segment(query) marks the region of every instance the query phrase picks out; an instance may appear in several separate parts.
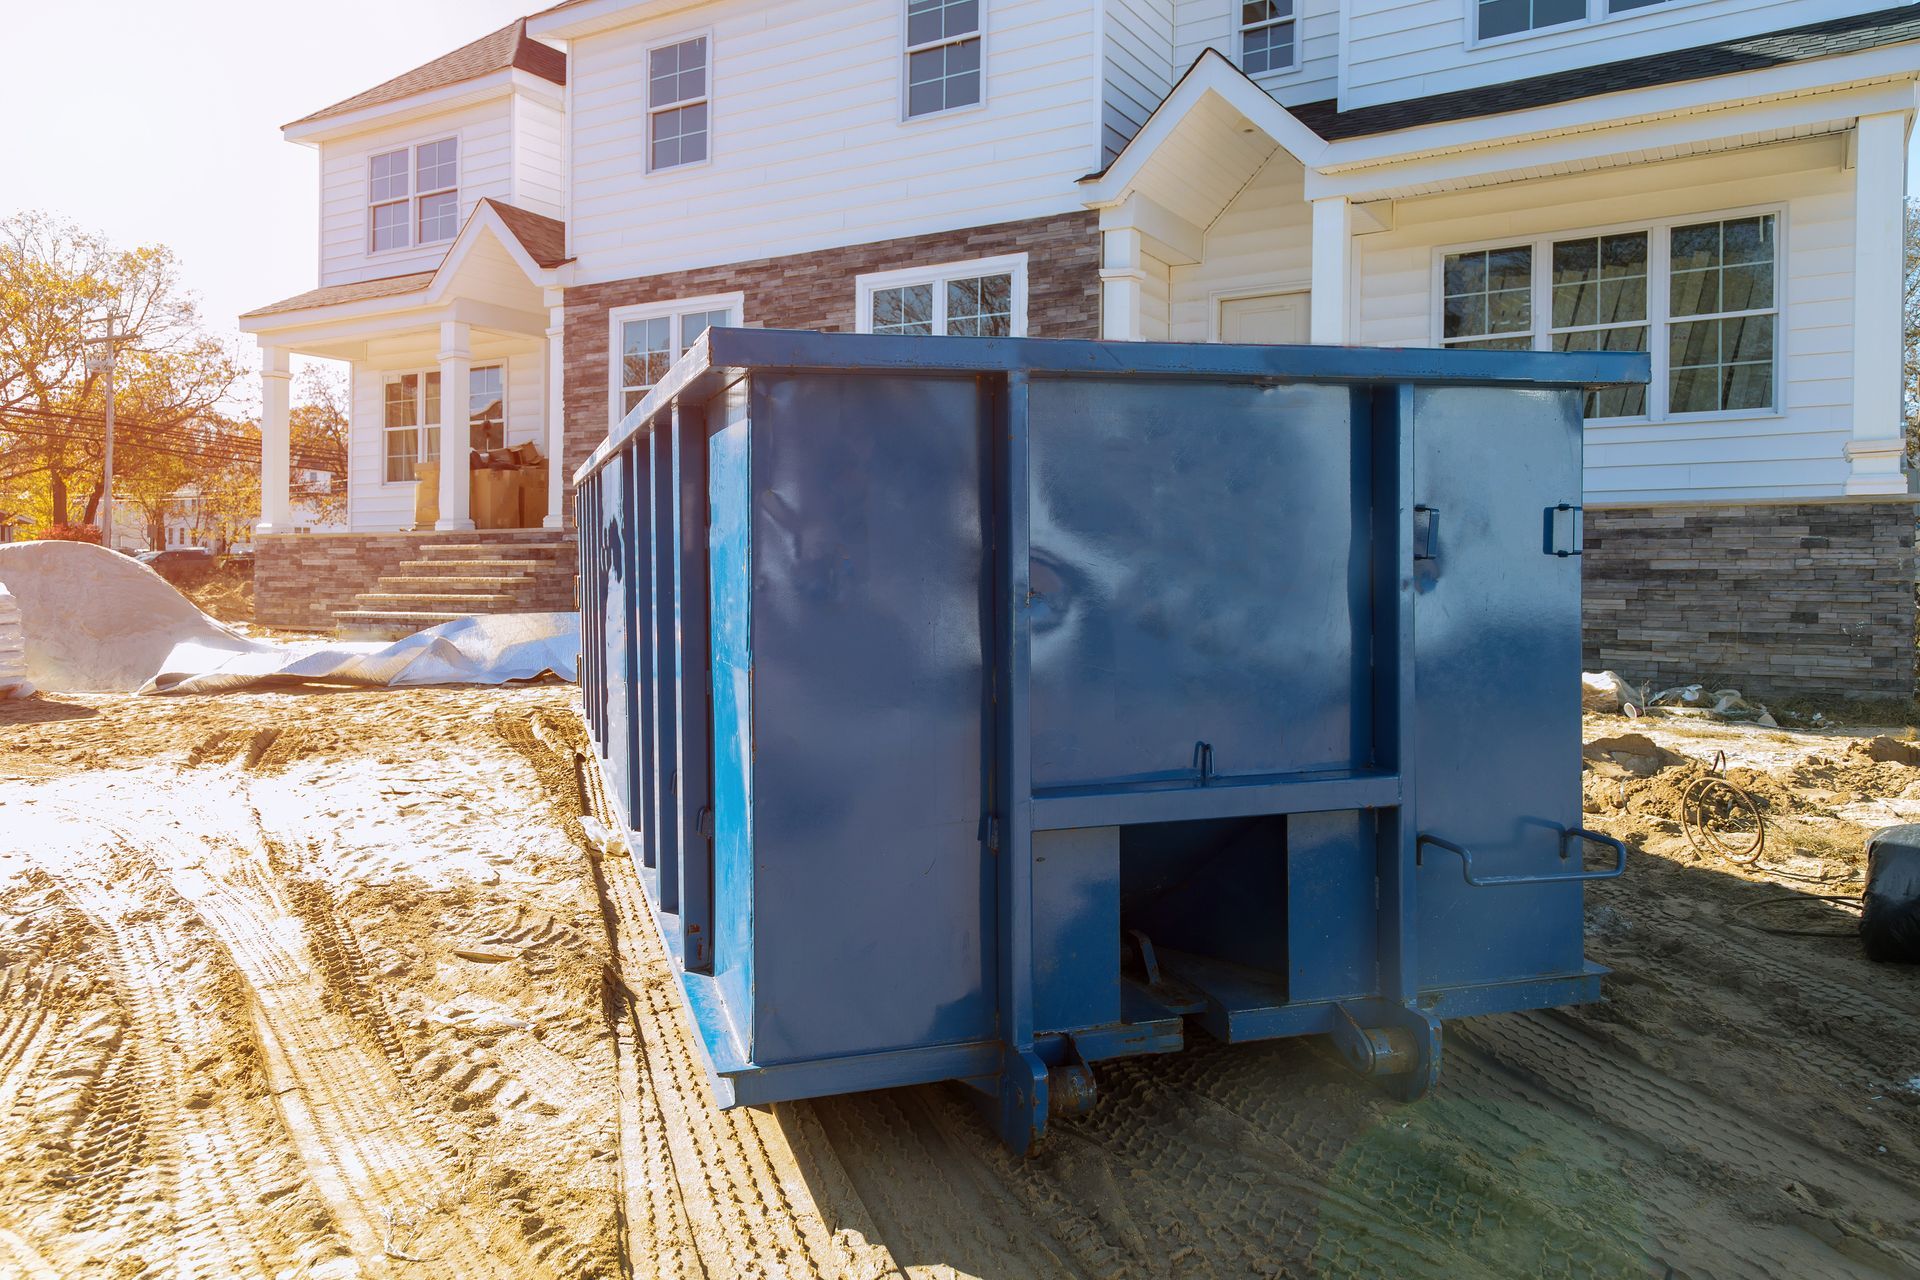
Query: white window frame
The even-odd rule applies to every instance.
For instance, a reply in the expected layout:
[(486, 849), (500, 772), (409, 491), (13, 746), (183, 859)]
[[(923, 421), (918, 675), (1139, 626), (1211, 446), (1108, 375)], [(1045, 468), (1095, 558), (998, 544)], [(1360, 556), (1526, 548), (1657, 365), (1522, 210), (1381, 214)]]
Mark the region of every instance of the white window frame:
[(1636, 9), (1613, 12), (1611, 0), (1586, 0), (1586, 16), (1551, 25), (1484, 38), (1479, 35), (1480, 0), (1464, 0), (1465, 47), (1470, 50), (1504, 45), (1516, 42), (1586, 29), (1594, 26), (1654, 16), (1697, 4), (1710, 3), (1712, 0), (1670, 0)]
[(1245, 71), (1245, 37), (1251, 31), (1286, 25), (1293, 27), (1292, 58), (1288, 65), (1245, 74), (1257, 80), (1286, 75), (1300, 70), (1303, 63), (1302, 36), (1300, 9), (1305, 0), (1293, 0), (1293, 11), (1288, 17), (1250, 25), (1242, 21), (1243, 9), (1240, 0), (1227, 0), (1229, 19), (1233, 32), (1234, 64)]
[[(642, 52), (641, 71), (645, 117), (642, 141), (645, 173), (664, 175), (701, 168), (713, 163), (715, 144), (715, 82), (716, 46), (712, 28), (684, 32), (646, 44)], [(652, 102), (651, 59), (655, 51), (702, 39), (706, 41), (705, 92), (700, 96), (657, 105)], [(653, 160), (654, 120), (659, 113), (704, 104), (707, 109), (706, 136), (706, 154), (701, 160), (656, 167)]]
[(949, 281), (1001, 274), (1010, 275), (1010, 337), (1025, 337), (1028, 333), (1028, 254), (1017, 254), (862, 274), (856, 277), (857, 307), (857, 332), (873, 333), (873, 299), (876, 291), (918, 284), (933, 285), (935, 336), (945, 336), (947, 320), (945, 284)]
[[(458, 236), (458, 211), (463, 148), (460, 135), (456, 133), (383, 149), (368, 153), (366, 161), (367, 209), (365, 246), (368, 257), (389, 257), (450, 242)], [(454, 147), (454, 185), (422, 190), (419, 181), (419, 154), (423, 148), (451, 141)], [(419, 238), (421, 205), (424, 198), (451, 193), (455, 199), (456, 217), (454, 234), (428, 241)], [(407, 158), (406, 171), (409, 192), (406, 196), (375, 201), (372, 188), (374, 160), (403, 152)], [(394, 205), (406, 205), (407, 242), (387, 249), (374, 248), (374, 211)]]
[[(1554, 242), (1643, 231), (1649, 234), (1648, 303), (1649, 352), (1652, 368), (1645, 415), (1587, 419), (1587, 426), (1625, 426), (1724, 421), (1760, 421), (1784, 419), (1789, 296), (1787, 207), (1781, 203), (1725, 209), (1712, 209), (1597, 226), (1567, 228), (1533, 234), (1514, 234), (1434, 247), (1430, 272), (1429, 344), (1444, 346), (1444, 263), (1449, 254), (1521, 246), (1531, 246), (1532, 350), (1551, 351), (1551, 249)], [(1706, 317), (1671, 315), (1671, 231), (1677, 227), (1771, 215), (1774, 220), (1774, 306), (1712, 316), (1772, 314), (1775, 318), (1772, 382), (1773, 404), (1766, 408), (1673, 413), (1669, 411), (1669, 327)]]
[[(437, 452), (431, 460), (426, 452), (427, 431), (441, 428), (439, 420), (429, 421), (426, 414), (427, 376), (442, 373), (438, 365), (422, 367), (379, 370), (380, 414), (378, 462), (382, 486), (416, 485), (419, 479), (391, 480), (387, 478), (387, 435), (407, 430), (402, 427), (389, 428), (385, 422), (386, 388), (390, 382), (412, 374), (418, 377), (415, 395), (416, 466), (439, 459)], [(470, 370), (497, 368), (501, 369), (502, 393), (503, 442), (510, 423), (509, 368), (506, 360), (488, 360), (472, 363)], [(470, 432), (471, 416), (471, 390), (467, 412)], [(445, 390), (444, 385), (441, 390), (443, 412)]]
[(622, 406), (625, 390), (622, 362), (623, 328), (627, 323), (662, 318), (670, 318), (676, 361), (688, 346), (681, 331), (682, 316), (691, 313), (730, 310), (734, 315), (733, 328), (745, 324), (745, 292), (721, 294), (610, 308), (608, 312), (608, 391), (609, 433), (615, 432), (625, 415)]
[[(901, 124), (950, 118), (961, 114), (985, 109), (988, 104), (988, 72), (989, 54), (988, 35), (990, 0), (979, 0), (978, 24), (974, 32), (916, 44), (908, 42), (908, 0), (896, 0), (899, 25), (899, 41), (902, 52), (899, 61), (899, 109)], [(915, 53), (968, 41), (977, 40), (980, 46), (979, 99), (974, 103), (914, 115), (910, 110), (911, 58)]]

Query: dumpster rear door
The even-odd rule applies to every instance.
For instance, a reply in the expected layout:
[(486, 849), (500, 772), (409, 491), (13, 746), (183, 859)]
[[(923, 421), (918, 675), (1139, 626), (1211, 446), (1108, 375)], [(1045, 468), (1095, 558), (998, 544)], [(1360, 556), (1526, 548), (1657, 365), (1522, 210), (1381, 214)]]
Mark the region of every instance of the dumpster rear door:
[[(1559, 874), (1578, 867), (1562, 861), (1561, 831), (1578, 825), (1580, 764), (1580, 559), (1549, 543), (1550, 532), (1571, 522), (1548, 515), (1554, 506), (1581, 502), (1581, 428), (1579, 392), (1458, 387), (1421, 389), (1415, 397), (1415, 482), (1417, 555), (1415, 605), (1417, 718), (1414, 783), (1419, 831), (1470, 849), (1476, 877)], [(1582, 970), (1581, 890), (1577, 883), (1470, 886), (1458, 857), (1429, 847), (1417, 878), (1419, 983), (1424, 991), (1574, 973)]]

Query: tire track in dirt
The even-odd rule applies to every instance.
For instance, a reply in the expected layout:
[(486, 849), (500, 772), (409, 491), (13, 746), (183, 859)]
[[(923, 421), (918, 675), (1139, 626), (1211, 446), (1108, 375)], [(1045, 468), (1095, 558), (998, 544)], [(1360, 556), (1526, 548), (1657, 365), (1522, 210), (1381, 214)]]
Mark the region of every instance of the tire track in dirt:
[[(54, 874), (56, 880), (102, 935), (110, 980), (128, 1017), (126, 1079), (145, 1120), (145, 1162), (157, 1169), (163, 1216), (145, 1229), (165, 1232), (176, 1273), (187, 1277), (277, 1276), (289, 1267), (338, 1250), (330, 1225), (303, 1232), (283, 1220), (299, 1201), (263, 1215), (288, 1172), (271, 1157), (284, 1135), (265, 1128), (258, 1115), (237, 1105), (228, 1088), (210, 1087), (196, 1079), (205, 1064), (218, 1060), (233, 1028), (220, 1020), (219, 997), (206, 985), (180, 980), (191, 956), (211, 969), (213, 984), (234, 977), (226, 957), (196, 915), (170, 902), (151, 867), (140, 867), (138, 851), (121, 842), (110, 879), (97, 875), (107, 868), (67, 866)], [(103, 830), (81, 810), (66, 806), (75, 825)]]

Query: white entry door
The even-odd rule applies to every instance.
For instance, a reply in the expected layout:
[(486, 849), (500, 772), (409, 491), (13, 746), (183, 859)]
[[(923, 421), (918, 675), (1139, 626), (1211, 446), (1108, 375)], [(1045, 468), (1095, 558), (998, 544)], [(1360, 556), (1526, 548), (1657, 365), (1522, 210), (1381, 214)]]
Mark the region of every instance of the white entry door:
[(1310, 292), (1302, 290), (1223, 300), (1220, 304), (1219, 328), (1220, 340), (1227, 343), (1258, 344), (1303, 344), (1308, 341)]

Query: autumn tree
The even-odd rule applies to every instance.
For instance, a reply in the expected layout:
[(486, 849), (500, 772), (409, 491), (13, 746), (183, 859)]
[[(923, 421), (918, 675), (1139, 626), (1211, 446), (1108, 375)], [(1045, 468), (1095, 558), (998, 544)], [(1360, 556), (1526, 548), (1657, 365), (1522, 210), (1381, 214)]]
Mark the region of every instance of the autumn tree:
[(315, 525), (345, 520), (347, 500), (348, 445), (350, 381), (343, 367), (330, 362), (307, 365), (295, 380), (290, 421), (291, 453), (295, 467), (326, 471), (333, 479), (329, 487), (304, 489), (296, 496), (312, 513)]
[(0, 220), (0, 480), (28, 479), (43, 491), (51, 522), (93, 523), (103, 491), (104, 389), (101, 375), (88, 359), (89, 340), (103, 335), (103, 316), (114, 314), (118, 341), (116, 471), (132, 476), (146, 465), (145, 454), (171, 458), (186, 427), (217, 412), (245, 370), (228, 346), (202, 331), (196, 298), (180, 283), (177, 258), (163, 245), (117, 250), (103, 238), (46, 213), (28, 212)]

